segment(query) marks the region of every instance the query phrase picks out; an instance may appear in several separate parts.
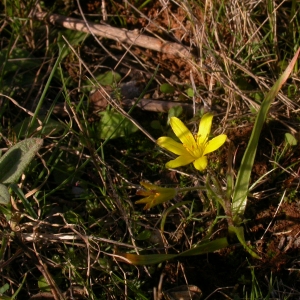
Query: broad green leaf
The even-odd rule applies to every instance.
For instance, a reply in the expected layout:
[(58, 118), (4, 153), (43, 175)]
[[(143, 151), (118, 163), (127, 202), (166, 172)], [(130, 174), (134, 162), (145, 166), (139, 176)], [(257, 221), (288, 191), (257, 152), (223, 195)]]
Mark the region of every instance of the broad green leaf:
[(4, 294), (9, 288), (10, 287), (8, 283), (4, 284), (1, 288), (0, 286), (0, 294)]
[(261, 92), (254, 92), (256, 93), (251, 93), (250, 96), (254, 99), (256, 103), (260, 103), (262, 102), (264, 98), (264, 94)]
[(168, 112), (168, 122), (167, 122), (169, 126), (169, 124), (170, 118), (173, 117), (178, 117), (182, 114), (183, 110), (182, 106), (174, 106), (176, 107), (172, 107)]
[(285, 142), (290, 146), (296, 146), (297, 144), (297, 140), (292, 134), (288, 133), (286, 133), (285, 136)]
[(0, 204), (8, 205), (7, 204), (9, 203), (10, 199), (10, 195), (7, 187), (4, 185), (0, 183)]
[(192, 98), (193, 96), (194, 98), (194, 90), (192, 88), (188, 88), (185, 92), (186, 92), (188, 96)]
[(143, 240), (148, 240), (151, 236), (151, 231), (149, 230), (144, 230), (136, 236), (135, 239), (138, 240), (142, 241)]
[(100, 134), (100, 138), (104, 140), (108, 139), (112, 139), (122, 137), (124, 137), (137, 131), (138, 129), (134, 124), (124, 117), (119, 113), (113, 110), (108, 110), (100, 113), (101, 117), (101, 119), (99, 122), (98, 129)]
[(162, 128), (162, 126), (160, 122), (161, 121), (156, 120), (152, 120), (150, 124), (153, 129), (157, 129), (157, 130)]
[(10, 184), (16, 182), (22, 174), (42, 145), (44, 140), (37, 138), (29, 138), (17, 143), (6, 152), (0, 159), (0, 182), (4, 184)]
[(40, 290), (40, 291), (45, 292), (50, 292), (51, 290), (51, 288), (48, 283), (44, 276), (40, 276), (38, 280), (38, 286)]
[(74, 47), (79, 45), (85, 40), (88, 35), (88, 34), (83, 32), (71, 30), (69, 29), (64, 29), (66, 30), (61, 30), (58, 35), (57, 42), (58, 47), (60, 52), (61, 59), (65, 58), (70, 52), (71, 50), (69, 46), (67, 45), (66, 40), (67, 40), (70, 45)]
[(257, 115), (250, 139), (242, 160), (240, 168), (237, 176), (236, 183), (234, 189), (232, 201), (232, 212), (234, 224), (238, 226), (237, 222), (241, 219), (238, 217), (243, 215), (246, 207), (247, 201), (247, 196), (248, 192), (251, 173), (256, 153), (259, 138), (263, 125), (265, 121), (271, 104), (274, 99), (282, 86), (288, 78), (295, 64), (299, 54), (300, 48), (299, 48), (295, 55), (283, 74), (280, 77), (268, 93), (262, 103)]
[(211, 253), (218, 250), (225, 248), (229, 245), (227, 239), (228, 238), (221, 238), (213, 241), (206, 241), (193, 248), (178, 254), (158, 254), (140, 255), (128, 253), (117, 253), (117, 258), (128, 263), (135, 265), (148, 265), (160, 263), (164, 261), (180, 257), (187, 256), (193, 256)]
[(160, 86), (160, 91), (163, 93), (174, 93), (175, 89), (173, 86), (167, 83), (165, 83)]
[(108, 71), (103, 74), (96, 76), (95, 77), (97, 81), (97, 83), (103, 86), (112, 86), (117, 83), (121, 80), (121, 75), (113, 71)]
[[(87, 33), (83, 32), (74, 30), (66, 29), (59, 30), (63, 36), (72, 46), (76, 46), (81, 45), (84, 40), (90, 35)], [(59, 38), (58, 40), (58, 44), (60, 43), (64, 43), (63, 39)]]
[(95, 75), (95, 80), (93, 79), (89, 79), (85, 81), (84, 82), (84, 90), (86, 91), (90, 91), (96, 87), (100, 85), (103, 86), (108, 86), (112, 87), (116, 85), (121, 79), (121, 75), (119, 73), (112, 71), (108, 71), (104, 73), (99, 75)]

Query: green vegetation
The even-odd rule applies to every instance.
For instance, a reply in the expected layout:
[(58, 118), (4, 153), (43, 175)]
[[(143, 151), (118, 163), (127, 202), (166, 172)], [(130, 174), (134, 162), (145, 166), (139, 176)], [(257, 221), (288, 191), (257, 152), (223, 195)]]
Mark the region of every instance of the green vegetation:
[[(300, 136), (298, 66), (300, 39), (299, 14), (300, 4), (296, 1), (197, 1), (193, 0), (175, 1), (90, 1), (84, 4), (77, 1), (38, 1), (8, 0), (1, 3), (0, 40), (0, 273), (0, 299), (175, 299), (182, 292), (188, 300), (201, 296), (206, 299), (299, 299), (299, 236)], [(62, 21), (63, 16), (91, 22), (87, 24), (70, 19)]]

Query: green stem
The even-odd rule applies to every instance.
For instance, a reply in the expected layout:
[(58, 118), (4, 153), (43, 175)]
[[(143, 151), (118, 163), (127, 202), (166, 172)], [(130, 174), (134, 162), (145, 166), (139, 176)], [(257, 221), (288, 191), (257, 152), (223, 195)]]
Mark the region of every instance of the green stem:
[(176, 188), (176, 192), (178, 192), (176, 193), (189, 191), (200, 190), (206, 190), (206, 187), (202, 186), (196, 186), (194, 187), (180, 188)]

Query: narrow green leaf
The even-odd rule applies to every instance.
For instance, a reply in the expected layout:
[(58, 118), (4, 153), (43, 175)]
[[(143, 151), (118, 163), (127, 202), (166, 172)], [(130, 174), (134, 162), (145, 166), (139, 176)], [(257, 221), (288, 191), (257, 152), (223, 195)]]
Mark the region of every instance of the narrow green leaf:
[(128, 253), (117, 253), (117, 254), (121, 260), (134, 265), (148, 265), (160, 263), (164, 261), (180, 257), (187, 256), (192, 256), (205, 254), (213, 252), (227, 247), (228, 243), (227, 238), (222, 238), (212, 241), (206, 241), (193, 248), (183, 252), (179, 254), (160, 254), (140, 255)]
[(0, 205), (0, 211), (5, 217), (7, 221), (10, 221), (12, 217), (12, 209), (11, 204), (10, 202), (6, 204), (6, 207), (5, 207), (2, 205)]
[(181, 201), (169, 207), (162, 215), (160, 227), (161, 232), (164, 232), (164, 227), (166, 220), (167, 216), (175, 209), (176, 209), (181, 206), (191, 203), (193, 201)]
[(62, 37), (60, 33), (58, 40), (59, 52), (59, 54), (53, 66), (50, 74), (48, 78), (42, 93), (39, 99), (39, 101), (35, 109), (34, 114), (32, 117), (31, 123), (28, 129), (28, 133), (30, 130), (38, 116), (43, 105), (45, 99), (48, 92), (48, 89), (53, 78), (54, 77), (57, 70), (64, 57), (67, 55), (69, 50), (67, 49), (65, 44), (61, 45), (60, 41), (62, 41)]
[(258, 143), (259, 138), (263, 125), (265, 121), (271, 104), (274, 99), (282, 86), (288, 78), (295, 64), (299, 54), (300, 48), (299, 48), (295, 55), (283, 74), (279, 78), (266, 96), (258, 112), (252, 132), (247, 148), (242, 159), (241, 165), (238, 173), (234, 190), (233, 195), (232, 204), (232, 208), (233, 220), (235, 223), (239, 220), (239, 216), (243, 215), (246, 207), (247, 201), (247, 197), (249, 186), (250, 178)]
[(112, 139), (122, 137), (124, 137), (137, 131), (138, 129), (135, 125), (123, 116), (118, 112), (113, 110), (107, 110), (105, 111), (100, 113), (101, 117), (101, 119), (99, 122), (98, 128), (100, 136), (100, 138), (104, 140), (108, 139)]
[(29, 273), (25, 273), (24, 275), (21, 284), (20, 282), (18, 288), (15, 292), (10, 299), (11, 300), (15, 300), (22, 289), (24, 284), (25, 284), (27, 278), (27, 274)]
[(228, 241), (226, 237), (222, 238), (220, 238), (212, 241), (208, 240), (191, 249), (190, 249), (179, 254), (178, 257), (185, 256), (193, 256), (210, 253), (214, 252), (218, 250), (223, 249), (229, 246)]
[(230, 226), (229, 228), (229, 232), (234, 232), (237, 237), (239, 241), (243, 246), (248, 253), (252, 255), (251, 256), (257, 259), (261, 259), (260, 258), (247, 244), (245, 240), (244, 233), (244, 228), (240, 226), (236, 227), (234, 226)]
[(15, 192), (18, 197), (22, 202), (24, 207), (25, 207), (26, 211), (32, 218), (37, 219), (38, 219), (38, 217), (31, 204), (27, 199), (21, 189), (14, 183), (10, 185), (10, 188)]

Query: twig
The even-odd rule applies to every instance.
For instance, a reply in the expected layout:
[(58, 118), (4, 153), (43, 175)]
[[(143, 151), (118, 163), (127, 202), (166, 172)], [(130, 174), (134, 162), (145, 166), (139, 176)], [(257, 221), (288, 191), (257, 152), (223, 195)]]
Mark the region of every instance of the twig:
[[(189, 103), (176, 102), (172, 101), (165, 101), (153, 99), (146, 99), (142, 98), (136, 105), (138, 107), (142, 110), (147, 111), (167, 113), (170, 109), (177, 106), (181, 106), (188, 116), (193, 116), (193, 104)], [(54, 108), (52, 113), (65, 117), (67, 116), (67, 112), (70, 108), (63, 103), (58, 103)], [(126, 110), (133, 106), (137, 101), (133, 99), (122, 99), (121, 104)], [(97, 107), (97, 103), (94, 103), (95, 109), (92, 113), (98, 113)], [(196, 110), (200, 110), (202, 107), (202, 105), (196, 105)], [(213, 108), (218, 112), (222, 110), (217, 106)], [(103, 105), (100, 110), (104, 110), (105, 108)], [(71, 103), (75, 105), (77, 103)]]
[(135, 31), (125, 30), (127, 29), (121, 29), (106, 25), (101, 25), (90, 22), (86, 22), (79, 19), (71, 18), (56, 14), (47, 15), (46, 13), (36, 12), (35, 17), (39, 20), (47, 20), (51, 23), (55, 25), (59, 25), (69, 29), (94, 34), (94, 35), (104, 37), (115, 40), (120, 42), (138, 46), (149, 49), (183, 58), (189, 59), (193, 57), (193, 56), (183, 45), (176, 43), (164, 41), (156, 38), (141, 34)]

